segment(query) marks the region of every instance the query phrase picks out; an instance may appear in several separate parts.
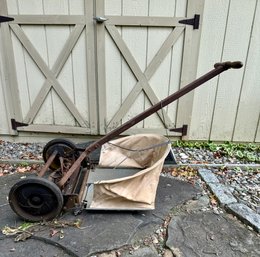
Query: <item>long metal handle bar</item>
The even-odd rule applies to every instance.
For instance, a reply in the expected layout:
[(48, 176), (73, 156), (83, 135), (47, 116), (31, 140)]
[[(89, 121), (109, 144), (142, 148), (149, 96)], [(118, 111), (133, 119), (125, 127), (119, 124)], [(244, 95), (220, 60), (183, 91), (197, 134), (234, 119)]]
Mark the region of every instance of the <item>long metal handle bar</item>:
[(123, 124), (95, 142), (86, 148), (81, 154), (65, 175), (61, 179), (58, 184), (58, 186), (63, 187), (66, 182), (85, 158), (93, 151), (98, 148), (105, 143), (118, 136), (125, 131), (146, 118), (179, 98), (196, 88), (207, 81), (218, 75), (224, 71), (231, 68), (238, 69), (244, 65), (238, 61), (236, 62), (231, 62), (217, 63), (214, 65), (214, 69), (190, 83), (178, 91), (167, 97), (138, 115)]

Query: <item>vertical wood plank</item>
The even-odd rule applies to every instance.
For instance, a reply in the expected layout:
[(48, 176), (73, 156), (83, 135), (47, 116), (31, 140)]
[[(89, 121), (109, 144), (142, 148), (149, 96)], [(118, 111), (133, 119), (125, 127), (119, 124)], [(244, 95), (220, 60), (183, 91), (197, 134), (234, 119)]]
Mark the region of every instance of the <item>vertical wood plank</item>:
[(105, 0), (104, 3), (104, 13), (106, 16), (110, 15), (114, 15), (118, 16), (117, 15), (121, 16), (122, 4), (122, 0)]
[(5, 81), (4, 69), (3, 64), (4, 66), (4, 61), (2, 53), (3, 53), (2, 40), (1, 25), (0, 27), (0, 115), (1, 119), (0, 126), (0, 134), (7, 134), (9, 133), (8, 114), (7, 115), (8, 107), (6, 103), (5, 98), (4, 88), (8, 88), (5, 85), (6, 82)]
[[(96, 23), (96, 45), (97, 67), (97, 73), (98, 75), (96, 79), (97, 79), (98, 91), (98, 100), (99, 128), (99, 133), (101, 134), (105, 134), (106, 132), (106, 123), (107, 125), (106, 116), (106, 107), (107, 109), (106, 96), (107, 93), (106, 88), (106, 80), (105, 76), (106, 72), (105, 65), (105, 29), (104, 24), (100, 24)], [(96, 11), (95, 16), (105, 17), (104, 16), (104, 0), (96, 0)]]
[[(145, 69), (147, 64), (146, 60), (147, 52), (147, 28), (133, 28), (122, 28), (122, 37), (134, 57), (140, 68), (143, 72)], [(122, 7), (123, 13), (121, 14), (128, 16), (148, 16), (148, 0), (134, 1), (130, 0), (122, 1), (123, 5)], [(129, 70), (129, 68), (124, 60), (122, 63), (122, 100), (124, 100), (136, 83), (137, 81), (133, 74)], [(145, 93), (141, 92), (132, 106), (126, 115), (121, 121), (124, 122), (135, 116), (144, 110), (144, 94)], [(133, 126), (136, 128), (142, 128), (144, 123), (143, 121)]]
[[(241, 86), (243, 78), (243, 69), (238, 70), (232, 70), (225, 73), (220, 76), (217, 92), (217, 96), (215, 104), (210, 140), (231, 140), (232, 138), (238, 103)], [(247, 55), (249, 41), (251, 32), (251, 28), (255, 9), (255, 1), (231, 0), (230, 8), (223, 50), (222, 60), (239, 60), (245, 63)]]
[[(151, 87), (159, 99), (165, 98), (169, 93), (169, 82), (171, 70), (171, 50), (164, 59), (149, 81)], [(149, 64), (159, 49), (166, 39), (168, 35), (172, 32), (172, 28), (165, 28), (159, 27), (157, 28), (148, 28), (147, 49), (147, 66)], [(158, 1), (150, 0), (149, 3), (149, 16), (169, 17), (173, 17), (175, 13), (175, 1), (169, 0), (163, 1), (158, 7)], [(164, 126), (161, 121), (157, 114), (155, 114), (144, 120), (144, 128), (153, 128), (158, 129)], [(145, 109), (149, 108), (151, 105), (150, 101), (145, 97)], [(165, 110), (168, 108), (164, 108)]]
[[(3, 87), (3, 91), (6, 105), (6, 109), (7, 113), (6, 112), (9, 133), (13, 135), (17, 134), (11, 127), (10, 119), (15, 117), (18, 121), (22, 119), (22, 115), (20, 101), (18, 94), (17, 78), (16, 73), (12, 74), (11, 72), (16, 70), (15, 69), (14, 56), (12, 42), (8, 23), (1, 23), (1, 37), (2, 41), (1, 44), (3, 51), (2, 50), (3, 66), (3, 76), (4, 80)], [(7, 10), (7, 4), (5, 0), (0, 0), (0, 12), (4, 15), (8, 15)], [(17, 101), (13, 101), (14, 98)]]
[[(75, 105), (79, 112), (81, 114), (85, 121), (89, 122), (89, 98), (88, 89), (89, 85), (88, 81), (87, 64), (87, 54), (86, 37), (87, 33), (85, 28), (81, 34), (74, 47), (71, 53), (71, 66), (72, 72), (74, 100)], [(85, 9), (84, 0), (80, 1), (68, 1), (69, 7), (68, 11), (70, 15), (74, 15), (83, 14)], [(71, 33), (74, 26), (71, 26), (70, 33)]]
[[(106, 72), (105, 76), (106, 84), (106, 103), (107, 107), (106, 114), (107, 123), (106, 126), (113, 127), (120, 124), (111, 124), (110, 122), (114, 115), (120, 107), (122, 103), (122, 57), (118, 49), (113, 41), (109, 35), (107, 31), (105, 33), (105, 62)], [(121, 0), (112, 0), (114, 1), (106, 0), (105, 3), (105, 15), (111, 15), (122, 16), (122, 9)], [(121, 27), (117, 27), (117, 28), (121, 35)]]
[[(24, 103), (22, 107), (23, 113), (23, 118), (25, 117), (29, 110), (39, 91), (45, 80), (45, 78), (37, 66), (37, 64), (33, 61), (29, 55), (26, 50), (24, 50), (20, 43), (17, 39), (13, 38), (16, 64), (17, 70), (17, 75), (19, 79), (20, 97), (23, 99)], [(46, 36), (44, 26), (20, 25), (26, 35), (30, 40), (37, 50), (45, 62), (48, 63), (48, 53), (46, 43)], [(44, 14), (42, 0), (30, 0), (28, 1), (17, 1), (17, 6), (19, 14)], [(38, 113), (36, 118), (33, 122), (36, 124), (53, 124), (53, 117), (51, 97), (49, 95)]]
[(260, 75), (259, 71), (260, 63), (260, 46), (259, 42), (260, 36), (260, 4), (258, 0), (257, 3), (255, 15), (252, 32), (250, 36), (249, 48), (248, 53), (247, 60), (245, 64), (245, 70), (243, 82), (242, 87), (241, 95), (239, 99), (239, 106), (237, 112), (237, 116), (234, 128), (234, 132), (233, 141), (242, 141), (253, 142), (255, 138), (260, 111)]
[(86, 50), (87, 66), (85, 71), (87, 75), (88, 102), (89, 118), (90, 128), (91, 134), (98, 134), (98, 110), (97, 89), (96, 75), (97, 73), (96, 68), (96, 64), (95, 41), (95, 35), (93, 19), (94, 11), (94, 2), (92, 1), (85, 0), (85, 4), (86, 26)]
[(25, 119), (28, 123), (28, 121), (32, 121), (37, 113), (49, 91), (52, 85), (59, 96), (78, 122), (80, 125), (84, 126), (85, 122), (81, 116), (73, 103), (56, 78), (60, 72), (64, 65), (70, 54), (72, 49), (77, 41), (84, 28), (84, 25), (77, 25), (73, 30), (69, 38), (66, 42), (56, 61), (51, 70), (49, 68), (44, 61), (30, 41), (19, 26), (16, 24), (12, 24), (11, 27), (14, 32), (22, 43), (25, 48), (47, 79), (34, 101), (34, 102), (30, 110)]
[[(0, 102), (1, 100), (0, 107), (0, 113), (1, 117), (0, 128), (0, 134), (9, 134), (9, 125), (8, 123), (10, 122), (7, 115), (7, 110), (5, 101), (4, 97), (3, 86), (3, 81), (0, 81)], [(0, 74), (1, 78), (2, 76), (2, 71)]]
[[(72, 0), (68, 0), (69, 9), (69, 13), (72, 15), (84, 15), (85, 13), (85, 0), (76, 0), (78, 1)], [(91, 12), (93, 11), (92, 9)]]
[[(182, 67), (181, 78), (181, 88), (196, 78), (197, 67), (198, 53), (200, 39), (201, 29), (201, 25), (198, 30), (194, 30), (192, 26), (187, 25), (186, 28), (184, 42), (184, 47)], [(189, 137), (189, 130), (191, 122), (191, 118), (192, 108), (193, 104), (194, 92), (190, 92), (190, 93), (186, 95), (179, 99), (177, 109), (177, 113), (176, 126), (181, 128), (184, 124), (188, 124), (188, 135), (182, 138), (187, 140)], [(200, 23), (202, 23), (204, 4), (204, 0), (197, 1), (193, 1), (189, 0), (187, 6), (187, 17), (194, 17), (195, 14), (200, 14), (200, 19), (201, 17)]]
[(175, 15), (177, 17), (185, 17), (187, 13), (187, 9), (188, 3), (189, 0), (176, 0)]
[[(169, 94), (178, 91), (180, 87), (181, 81), (182, 59), (183, 55), (184, 41), (184, 31), (180, 36), (178, 40), (174, 45), (172, 50), (171, 59), (171, 72), (169, 80)], [(186, 17), (187, 0), (176, 0), (175, 3), (175, 12), (174, 16), (177, 17)], [(175, 125), (177, 117), (177, 101), (175, 101), (167, 107), (167, 112), (169, 116), (173, 119), (174, 125)]]
[[(229, 1), (224, 0), (214, 1), (206, 0), (205, 2), (204, 13), (201, 36), (198, 64), (197, 78), (213, 68), (214, 63), (219, 62), (221, 59), (222, 52), (225, 35), (225, 30), (229, 7)], [(194, 93), (194, 100), (192, 110), (190, 130), (189, 139), (194, 140), (208, 140), (209, 138), (211, 127), (211, 121), (212, 119), (218, 78), (214, 78), (195, 90)]]
[[(56, 60), (62, 48), (69, 36), (70, 30), (68, 26), (53, 26), (46, 26), (46, 35), (48, 54), (48, 63), (50, 69)], [(76, 126), (75, 120), (68, 109), (63, 105), (62, 99), (58, 96), (54, 90), (52, 90), (52, 101), (53, 105), (54, 125), (65, 125)], [(71, 101), (75, 103), (75, 96), (73, 88), (72, 67), (71, 56), (70, 56), (64, 66), (57, 78), (60, 83), (65, 91), (70, 97)], [(55, 1), (49, 0), (44, 0), (44, 14), (69, 14), (68, 0), (59, 0)], [(58, 34), (59, 40), (56, 39)]]
[(259, 114), (258, 122), (258, 126), (257, 127), (255, 141), (256, 143), (260, 143), (260, 116)]
[(17, 4), (17, 0), (6, 0), (7, 8), (9, 16), (10, 15), (14, 14), (18, 14)]

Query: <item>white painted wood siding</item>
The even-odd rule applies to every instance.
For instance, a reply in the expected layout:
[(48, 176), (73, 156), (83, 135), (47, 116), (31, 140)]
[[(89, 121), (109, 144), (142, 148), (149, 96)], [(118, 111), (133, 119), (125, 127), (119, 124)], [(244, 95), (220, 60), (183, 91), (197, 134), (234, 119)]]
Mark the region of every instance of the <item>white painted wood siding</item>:
[[(198, 60), (193, 56), (196, 52), (191, 40), (180, 31), (176, 41), (169, 51), (162, 53), (163, 57), (159, 64), (156, 54), (163, 44), (173, 36), (171, 27), (162, 27), (113, 25), (117, 17), (127, 17), (123, 21), (132, 22), (131, 17), (183, 17), (191, 15), (188, 11), (200, 7), (200, 0), (137, 0), (25, 0), (0, 0), (0, 9), (3, 15), (12, 15), (24, 21), (26, 15), (64, 15), (78, 21), (82, 18), (82, 24), (87, 24), (65, 62), (63, 68), (58, 65), (63, 59), (58, 57), (66, 41), (72, 32), (77, 36), (81, 25), (74, 30), (75, 24), (65, 25), (39, 23), (19, 25), (26, 36), (34, 47), (42, 61), (38, 66), (18, 38), (19, 28), (13, 22), (10, 36), (11, 46), (6, 35), (8, 28), (7, 24), (1, 24), (0, 41), (0, 135), (17, 133), (11, 129), (10, 120), (14, 116), (20, 121), (32, 122), (29, 131), (73, 133), (104, 134), (150, 106), (152, 100), (161, 99), (180, 88), (194, 77), (198, 77), (213, 68), (214, 62), (242, 60), (244, 67), (239, 70), (230, 70), (215, 78), (180, 100), (166, 107), (163, 114), (155, 115), (136, 125), (129, 133), (146, 132), (154, 132), (166, 134), (165, 126), (181, 126), (188, 123), (189, 133), (185, 139), (198, 140), (260, 142), (260, 0), (205, 0), (201, 28), (197, 36), (200, 40), (196, 39), (199, 44)], [(36, 115), (32, 118), (34, 103), (42, 87), (46, 82), (46, 76), (55, 80), (54, 84), (61, 85), (63, 92), (51, 89)], [(130, 68), (114, 41), (121, 37), (125, 43), (121, 49), (129, 51), (132, 56)], [(109, 31), (101, 24), (93, 23), (93, 16), (109, 16)], [(55, 77), (50, 77), (53, 67)], [(114, 39), (108, 33), (114, 33)], [(147, 93), (152, 98), (148, 101)], [(43, 70), (44, 62), (47, 66)], [(64, 97), (65, 103), (59, 95)], [(20, 130), (29, 129), (25, 127)]]
[(204, 74), (214, 62), (232, 60), (241, 60), (244, 64), (244, 69), (228, 71), (220, 76), (207, 83), (195, 91), (189, 139), (197, 140), (232, 141), (260, 142), (259, 133), (260, 97), (260, 74), (259, 70), (260, 64), (260, 3), (256, 0), (250, 0), (246, 1), (240, 0), (225, 0), (215, 1), (205, 0), (204, 14), (198, 66), (198, 75)]
[(28, 127), (17, 128), (21, 130), (67, 133), (86, 133), (97, 134), (96, 95), (94, 67), (93, 27), (93, 3), (83, 0), (72, 1), (64, 0), (31, 0), (23, 1), (15, 0), (9, 1), (1, 0), (6, 6), (6, 15), (15, 17), (15, 21), (10, 24), (11, 39), (9, 43), (13, 46), (14, 66), (10, 68), (17, 78), (10, 82), (12, 88), (17, 87), (16, 96), (17, 102), (12, 103), (20, 110), (20, 115), (16, 115), (16, 120), (28, 123)]
[[(3, 48), (1, 43), (0, 44), (0, 118), (0, 135), (3, 134), (9, 134), (8, 115), (8, 109), (6, 108), (6, 104), (5, 89), (4, 84), (5, 86), (5, 75), (3, 61), (2, 63), (3, 57)], [(0, 42), (3, 42), (2, 41), (2, 34), (0, 31)]]

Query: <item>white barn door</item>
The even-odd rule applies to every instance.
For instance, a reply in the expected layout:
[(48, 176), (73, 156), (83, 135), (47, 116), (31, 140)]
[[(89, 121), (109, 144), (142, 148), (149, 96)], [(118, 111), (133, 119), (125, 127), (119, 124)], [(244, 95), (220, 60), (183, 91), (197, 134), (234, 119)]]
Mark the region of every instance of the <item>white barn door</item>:
[[(168, 0), (161, 1), (149, 0), (134, 1), (130, 0), (96, 0), (97, 52), (99, 104), (100, 131), (103, 135), (166, 97), (191, 81), (195, 79), (200, 35), (200, 26), (203, 9), (204, 1)], [(153, 132), (165, 134), (177, 135), (178, 134), (166, 132), (166, 128), (179, 127), (190, 124), (193, 95), (191, 93), (136, 125), (127, 131), (127, 133)]]
[[(28, 0), (24, 1), (8, 0), (1, 0), (1, 13), (14, 18), (14, 21), (1, 24), (4, 35), (4, 42), (3, 47), (6, 52), (6, 61), (8, 76), (8, 83), (9, 90), (8, 101), (13, 130), (22, 131), (63, 133), (92, 134), (98, 134), (97, 124), (95, 71), (93, 29), (93, 2), (85, 0), (73, 1), (69, 0)], [(28, 126), (22, 126), (18, 123), (28, 124)]]

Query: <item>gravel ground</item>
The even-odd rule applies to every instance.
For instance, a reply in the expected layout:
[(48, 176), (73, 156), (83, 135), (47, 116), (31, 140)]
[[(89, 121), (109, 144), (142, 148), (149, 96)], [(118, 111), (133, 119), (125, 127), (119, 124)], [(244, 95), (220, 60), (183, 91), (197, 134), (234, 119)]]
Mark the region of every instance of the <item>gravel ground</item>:
[[(186, 165), (186, 167), (180, 168), (166, 168), (164, 172), (183, 180), (185, 180), (195, 185), (205, 186), (198, 176), (196, 168), (189, 167), (188, 164), (221, 164), (221, 167), (212, 167), (210, 168), (218, 177), (221, 182), (229, 187), (235, 197), (241, 202), (242, 202), (260, 214), (260, 168), (245, 168), (241, 169), (239, 165), (243, 164), (245, 166), (251, 164), (258, 164), (253, 162), (242, 161), (233, 157), (220, 156), (218, 153), (206, 149), (202, 149), (182, 147), (174, 147), (173, 150), (177, 163), (180, 164)], [(29, 165), (25, 160), (42, 160), (42, 151), (45, 144), (36, 144), (12, 143), (0, 140), (0, 160), (17, 159), (22, 160), (22, 164), (12, 164), (0, 163), (0, 176), (16, 172), (20, 172), (22, 173), (40, 170), (41, 166), (40, 164), (35, 164)], [(228, 168), (228, 164), (237, 164), (238, 167), (232, 168)], [(213, 205), (216, 205), (214, 197), (210, 200)], [(257, 153), (259, 157), (260, 153)]]
[(42, 160), (42, 152), (44, 145), (45, 144), (38, 144), (34, 143), (30, 144), (26, 143), (11, 143), (6, 141), (0, 140), (0, 159), (11, 159), (32, 160)]
[[(174, 147), (173, 149), (175, 157), (179, 165), (180, 164), (223, 164), (221, 165), (230, 164), (256, 164), (256, 162), (251, 161), (241, 160), (235, 157), (225, 156), (221, 155), (218, 151), (214, 152), (207, 149), (190, 148), (186, 147)], [(255, 152), (255, 154), (260, 160), (260, 152)]]
[[(178, 164), (182, 164), (186, 165), (191, 164), (213, 164), (222, 165), (219, 167), (209, 167), (217, 176), (221, 183), (225, 184), (230, 190), (237, 199), (240, 202), (245, 204), (259, 214), (260, 214), (260, 164), (255, 162), (243, 161), (234, 157), (222, 156), (218, 154), (207, 149), (188, 148), (184, 147), (183, 148), (175, 147), (173, 151)], [(188, 176), (189, 180), (194, 183), (194, 178)], [(199, 179), (195, 178), (197, 183), (201, 183)], [(252, 168), (252, 165), (258, 165), (258, 167)], [(260, 152), (257, 152), (256, 155), (260, 156)], [(235, 166), (231, 168), (229, 166), (231, 164)], [(178, 176), (182, 178), (181, 172)]]

